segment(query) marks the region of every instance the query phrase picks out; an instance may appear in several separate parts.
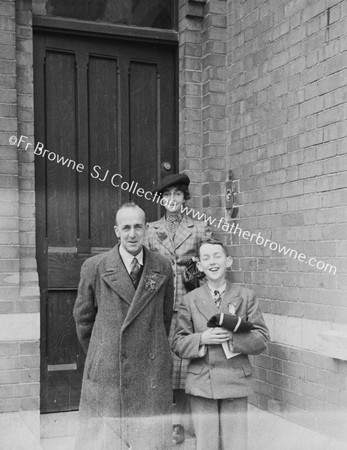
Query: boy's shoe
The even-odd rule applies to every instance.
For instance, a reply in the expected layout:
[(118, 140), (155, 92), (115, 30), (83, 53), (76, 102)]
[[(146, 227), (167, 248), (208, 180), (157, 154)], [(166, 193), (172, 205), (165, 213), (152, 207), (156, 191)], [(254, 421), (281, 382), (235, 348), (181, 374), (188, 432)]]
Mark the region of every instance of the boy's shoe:
[(173, 424), (172, 443), (175, 444), (179, 444), (183, 443), (185, 439), (185, 435), (184, 428), (183, 426), (179, 424), (175, 424), (174, 426)]

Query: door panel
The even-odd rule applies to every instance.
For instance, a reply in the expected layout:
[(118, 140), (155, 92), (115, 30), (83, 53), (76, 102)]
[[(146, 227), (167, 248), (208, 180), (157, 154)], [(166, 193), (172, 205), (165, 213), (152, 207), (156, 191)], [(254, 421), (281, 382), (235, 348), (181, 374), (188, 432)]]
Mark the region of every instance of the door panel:
[[(71, 54), (48, 51), (46, 57), (45, 71), (46, 89), (46, 118), (47, 128), (44, 143), (46, 148), (69, 159), (76, 161), (77, 157), (76, 150), (76, 131), (74, 124), (76, 113), (76, 101), (75, 56)], [(47, 223), (47, 234), (49, 246), (58, 247), (72, 247), (76, 245), (77, 231), (77, 203), (76, 172), (51, 160), (45, 159), (46, 167)]]
[[(157, 91), (158, 87), (157, 82), (157, 66), (152, 64), (131, 61), (129, 75), (130, 97), (129, 101), (130, 109), (130, 148), (131, 178), (139, 183), (139, 186), (146, 186), (146, 181), (153, 177), (153, 168), (157, 166), (156, 160), (158, 153), (152, 150), (157, 148), (158, 132), (158, 128), (160, 124), (159, 109)], [(157, 205), (145, 199), (138, 199), (138, 204), (142, 207), (146, 207), (146, 212), (153, 217), (157, 209)]]
[[(119, 165), (120, 153), (119, 132), (120, 128), (119, 95), (119, 78), (117, 60), (98, 57), (91, 57), (89, 61), (88, 93), (89, 101), (89, 135), (90, 163), (91, 167), (98, 166), (97, 171), (100, 175), (100, 179), (91, 179), (90, 186), (90, 202), (92, 210), (91, 217), (91, 241), (93, 247), (109, 247), (114, 239), (113, 223), (114, 219), (113, 209), (116, 203), (121, 201), (116, 190), (109, 181), (110, 175), (105, 181), (101, 181), (109, 169), (109, 174), (117, 173), (117, 169)], [(96, 171), (92, 170), (92, 174), (96, 176)]]
[[(35, 156), (36, 172), (37, 238), (37, 257), (41, 294), (41, 412), (66, 411), (78, 408), (82, 375), (85, 356), (77, 340), (72, 313), (78, 286), (80, 267), (86, 258), (112, 247), (116, 240), (113, 229), (115, 209), (123, 202), (133, 200), (145, 209), (149, 220), (155, 220), (161, 214), (158, 205), (110, 183), (120, 185), (123, 181), (151, 191), (160, 178), (176, 168), (177, 140), (175, 68), (176, 46), (126, 41), (116, 39), (72, 36), (39, 31), (34, 37), (35, 110), (35, 141), (43, 143), (47, 150), (72, 161), (63, 164), (39, 155)], [(168, 172), (163, 169), (163, 161), (169, 162), (172, 168)], [(75, 170), (78, 163), (83, 164), (83, 171)]]

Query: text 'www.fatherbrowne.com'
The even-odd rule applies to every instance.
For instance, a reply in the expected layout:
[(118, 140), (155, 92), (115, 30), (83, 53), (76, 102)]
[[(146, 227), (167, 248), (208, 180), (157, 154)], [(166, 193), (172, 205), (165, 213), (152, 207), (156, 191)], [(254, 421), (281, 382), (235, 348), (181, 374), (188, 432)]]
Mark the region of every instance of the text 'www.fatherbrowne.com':
[[(299, 253), (293, 249), (264, 238), (260, 232), (256, 233), (241, 229), (238, 223), (228, 221), (223, 217), (217, 219), (195, 210), (184, 205), (181, 205), (181, 213), (190, 216), (194, 219), (205, 222), (208, 226), (212, 226), (222, 230), (224, 232), (235, 235), (261, 246), (267, 247), (281, 255), (290, 257), (310, 266), (329, 273), (336, 274), (337, 268), (313, 257), (308, 257), (303, 253)], [(152, 202), (158, 203), (163, 206), (175, 203), (163, 197), (157, 193), (153, 193), (138, 186), (138, 182), (133, 181), (130, 183), (126, 181), (122, 181), (123, 177), (121, 174), (117, 173), (112, 174), (109, 169), (105, 170), (98, 165), (94, 165), (89, 173), (92, 178), (102, 182), (108, 181), (111, 185)], [(43, 143), (39, 142), (32, 144), (27, 136), (22, 135), (18, 138), (14, 135), (9, 138), (9, 143), (14, 146), (18, 147), (22, 146), (26, 151), (30, 149), (34, 151), (34, 155), (46, 158), (50, 161), (61, 165), (67, 168), (81, 173), (85, 171), (84, 164), (56, 153), (45, 148)]]
[(217, 219), (195, 210), (186, 206), (181, 206), (181, 213), (188, 215), (197, 220), (204, 221), (207, 225), (215, 227), (223, 231), (233, 235), (237, 235), (242, 238), (261, 246), (270, 248), (270, 250), (278, 252), (279, 255), (287, 256), (291, 258), (296, 259), (300, 262), (316, 268), (322, 271), (334, 274), (335, 276), (337, 269), (336, 267), (312, 257), (308, 257), (303, 253), (298, 253), (296, 250), (268, 239), (264, 238), (260, 232), (256, 233), (252, 233), (247, 230), (243, 230), (235, 221), (231, 223), (223, 217)]

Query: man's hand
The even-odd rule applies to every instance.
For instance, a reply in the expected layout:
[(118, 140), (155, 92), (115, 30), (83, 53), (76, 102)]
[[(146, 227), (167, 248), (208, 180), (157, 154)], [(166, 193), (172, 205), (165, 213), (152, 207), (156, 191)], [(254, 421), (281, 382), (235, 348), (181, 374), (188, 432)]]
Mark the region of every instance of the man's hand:
[(223, 328), (217, 327), (219, 328), (211, 328), (203, 332), (201, 336), (201, 340), (200, 341), (201, 345), (217, 345), (232, 339), (232, 334), (230, 331)]

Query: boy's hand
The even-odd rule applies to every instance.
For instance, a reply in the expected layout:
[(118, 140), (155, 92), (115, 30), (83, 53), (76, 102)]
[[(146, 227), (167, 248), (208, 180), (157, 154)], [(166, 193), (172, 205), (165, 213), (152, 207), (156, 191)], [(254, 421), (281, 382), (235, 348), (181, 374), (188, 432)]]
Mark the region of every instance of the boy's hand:
[(210, 345), (223, 344), (221, 343), (226, 342), (231, 339), (232, 339), (232, 334), (230, 331), (223, 328), (210, 328), (202, 333), (200, 341), (201, 345)]

